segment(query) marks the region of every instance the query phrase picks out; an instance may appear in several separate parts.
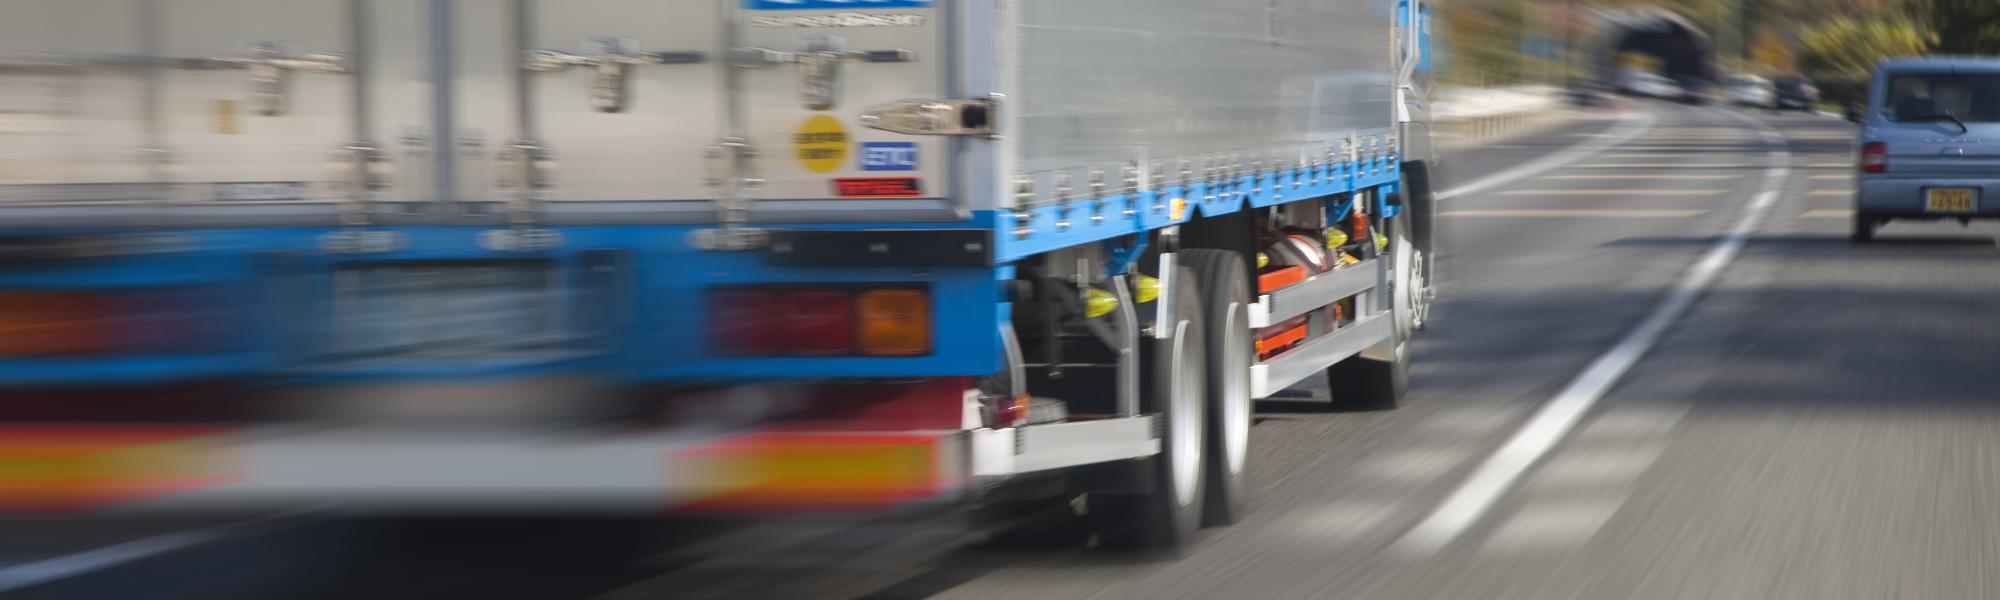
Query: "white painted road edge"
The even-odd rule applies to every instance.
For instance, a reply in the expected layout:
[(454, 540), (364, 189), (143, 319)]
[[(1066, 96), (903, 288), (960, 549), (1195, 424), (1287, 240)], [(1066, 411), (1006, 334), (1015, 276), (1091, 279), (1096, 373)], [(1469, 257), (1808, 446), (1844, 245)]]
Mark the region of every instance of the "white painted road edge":
[(1420, 559), (1435, 554), (1471, 528), (1516, 481), (1564, 438), (1579, 421), (1654, 346), (1739, 253), (1777, 200), (1782, 185), (1789, 173), (1790, 154), (1778, 132), (1750, 118), (1730, 114), (1756, 128), (1771, 151), (1767, 154), (1773, 166), (1765, 172), (1765, 184), (1729, 233), (1711, 247), (1640, 324), (1594, 360), (1545, 405), (1515, 435), (1477, 467), (1470, 477), (1435, 509), (1390, 546), (1391, 553)]
[(262, 526), (316, 511), (318, 508), (306, 508), (265, 516), (229, 524), (157, 535), (58, 556), (0, 567), (0, 595), (109, 569), (223, 539), (252, 527)]
[(1479, 192), (1555, 169), (1595, 155), (1607, 148), (1625, 143), (1651, 129), (1657, 117), (1650, 112), (1628, 113), (1622, 117), (1619, 127), (1601, 138), (1595, 137), (1585, 142), (1566, 148), (1562, 151), (1510, 169), (1504, 170), (1436, 194), (1436, 199), (1440, 201)]
[(8, 593), (101, 570), (198, 545), (223, 537), (226, 533), (218, 529), (209, 529), (160, 535), (25, 563), (0, 568), (0, 593)]

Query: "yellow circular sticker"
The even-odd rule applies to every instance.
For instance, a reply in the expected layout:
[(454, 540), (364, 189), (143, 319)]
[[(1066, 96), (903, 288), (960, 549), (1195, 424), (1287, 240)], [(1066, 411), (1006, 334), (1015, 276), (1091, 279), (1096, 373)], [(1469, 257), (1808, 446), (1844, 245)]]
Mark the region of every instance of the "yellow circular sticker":
[(829, 173), (838, 169), (845, 161), (849, 147), (848, 135), (839, 119), (826, 115), (816, 115), (804, 121), (796, 130), (793, 140), (794, 152), (799, 161), (809, 170), (815, 173)]

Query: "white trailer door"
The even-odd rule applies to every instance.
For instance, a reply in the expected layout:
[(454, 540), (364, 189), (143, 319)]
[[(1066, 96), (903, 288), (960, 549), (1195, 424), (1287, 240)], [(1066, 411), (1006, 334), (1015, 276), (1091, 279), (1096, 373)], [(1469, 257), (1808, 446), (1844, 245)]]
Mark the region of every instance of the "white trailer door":
[(427, 182), (431, 87), (427, 78), (428, 21), (424, 3), (408, 0), (152, 0), (149, 19), (157, 44), (159, 125), (168, 164), (164, 171), (177, 200), (252, 203), (340, 202), (349, 200), (418, 202), (431, 198)]
[(740, 0), (736, 22), (739, 40), (740, 91), (735, 100), (744, 119), (745, 135), (755, 152), (745, 177), (764, 180), (756, 195), (760, 205), (773, 201), (816, 200), (828, 211), (883, 206), (902, 199), (950, 196), (950, 137), (899, 134), (863, 128), (859, 118), (871, 109), (896, 101), (950, 98), (944, 32), (948, 29), (942, 0)]
[(0, 204), (90, 201), (141, 201), (155, 196), (153, 161), (144, 150), (149, 144), (145, 33), (138, 0), (10, 0), (0, 21)]
[(460, 198), (471, 202), (524, 200), (563, 203), (654, 201), (702, 201), (710, 197), (705, 150), (721, 138), (725, 120), (722, 1), (714, 0), (455, 0), (456, 119), (462, 155), (459, 165)]

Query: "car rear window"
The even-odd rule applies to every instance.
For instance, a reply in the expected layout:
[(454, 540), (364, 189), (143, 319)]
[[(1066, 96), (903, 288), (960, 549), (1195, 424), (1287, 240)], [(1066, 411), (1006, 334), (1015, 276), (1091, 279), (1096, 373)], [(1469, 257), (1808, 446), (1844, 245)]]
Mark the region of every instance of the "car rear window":
[(1883, 107), (1891, 121), (1933, 121), (1944, 114), (1966, 122), (2000, 122), (2000, 73), (1902, 73), (1889, 76)]

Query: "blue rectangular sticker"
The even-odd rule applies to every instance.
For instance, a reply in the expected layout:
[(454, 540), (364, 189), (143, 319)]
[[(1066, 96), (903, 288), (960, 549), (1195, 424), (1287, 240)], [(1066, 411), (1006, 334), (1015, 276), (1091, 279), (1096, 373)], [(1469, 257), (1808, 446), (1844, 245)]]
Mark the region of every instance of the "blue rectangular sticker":
[(933, 0), (744, 0), (749, 8), (757, 10), (847, 10), (885, 8), (929, 8)]
[(915, 142), (863, 142), (859, 155), (860, 165), (863, 171), (913, 171), (918, 169), (918, 157)]

